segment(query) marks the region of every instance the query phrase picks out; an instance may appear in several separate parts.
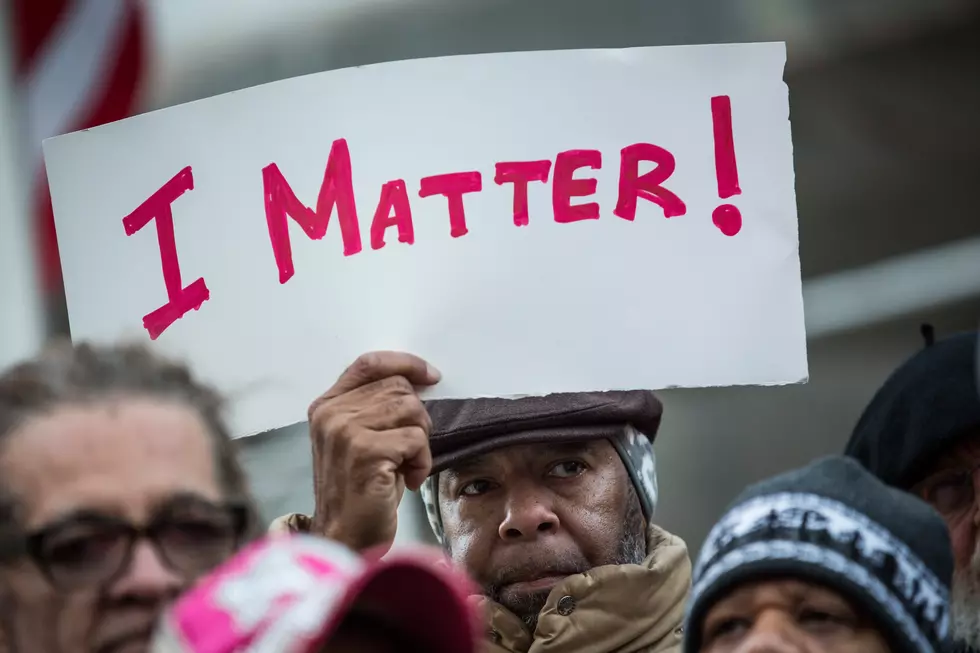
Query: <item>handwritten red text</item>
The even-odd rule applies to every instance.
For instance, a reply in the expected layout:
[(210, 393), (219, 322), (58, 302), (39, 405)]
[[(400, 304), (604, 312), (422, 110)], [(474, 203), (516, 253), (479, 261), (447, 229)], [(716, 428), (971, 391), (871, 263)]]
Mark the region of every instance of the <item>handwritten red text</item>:
[[(353, 256), (363, 250), (352, 177), (351, 158), (347, 141), (341, 137), (332, 143), (314, 209), (299, 200), (276, 162), (270, 163), (262, 171), (265, 216), (273, 255), (281, 284), (288, 282), (295, 274), (288, 223), (291, 217), (311, 240), (320, 240), (326, 235), (332, 214), (336, 210), (345, 256)], [(600, 219), (600, 204), (586, 199), (596, 194), (598, 182), (589, 172), (602, 169), (603, 157), (599, 150), (575, 149), (557, 153), (553, 160), (515, 161), (497, 162), (494, 167), (494, 183), (498, 186), (512, 184), (514, 226), (523, 227), (530, 224), (528, 193), (531, 182), (548, 183), (551, 176), (552, 218), (558, 224)], [(132, 235), (155, 218), (168, 303), (144, 317), (144, 325), (153, 340), (190, 309), (198, 309), (210, 296), (203, 277), (182, 288), (174, 235), (173, 202), (194, 185), (190, 167), (185, 167), (123, 220), (126, 235)], [(620, 150), (617, 201), (612, 213), (625, 221), (635, 221), (638, 199), (657, 205), (666, 219), (681, 216), (688, 212), (684, 200), (666, 187), (676, 168), (675, 156), (667, 150), (654, 144), (641, 142), (629, 145)], [(371, 250), (383, 249), (389, 229), (395, 229), (398, 242), (411, 246), (416, 241), (409, 187), (404, 179), (395, 179), (382, 184), (369, 229)], [(433, 175), (418, 180), (418, 197), (423, 200), (438, 195), (445, 197), (450, 236), (457, 239), (469, 233), (463, 196), (484, 191), (480, 170)], [(718, 196), (724, 200), (741, 193), (732, 128), (731, 100), (727, 95), (711, 98), (711, 117)], [(712, 212), (712, 221), (725, 236), (737, 235), (742, 227), (742, 216), (737, 206), (723, 203)], [(652, 164), (653, 168), (642, 175), (638, 171)]]
[(158, 244), (160, 251), (163, 275), (168, 299), (167, 303), (143, 317), (143, 326), (154, 340), (174, 322), (192, 309), (198, 309), (211, 295), (202, 277), (183, 288), (175, 241), (174, 219), (171, 205), (184, 193), (194, 187), (192, 171), (189, 166), (179, 172), (123, 220), (123, 226), (128, 237), (139, 231), (151, 221), (155, 220)]

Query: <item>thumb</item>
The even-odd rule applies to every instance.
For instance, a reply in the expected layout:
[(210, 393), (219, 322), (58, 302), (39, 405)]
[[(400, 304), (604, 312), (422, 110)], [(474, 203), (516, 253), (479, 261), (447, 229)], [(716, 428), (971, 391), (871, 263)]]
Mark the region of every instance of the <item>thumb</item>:
[(394, 376), (404, 376), (413, 386), (431, 386), (439, 382), (442, 374), (433, 366), (418, 356), (402, 352), (383, 351), (364, 354), (345, 370), (324, 397), (328, 398), (335, 397), (370, 383)]

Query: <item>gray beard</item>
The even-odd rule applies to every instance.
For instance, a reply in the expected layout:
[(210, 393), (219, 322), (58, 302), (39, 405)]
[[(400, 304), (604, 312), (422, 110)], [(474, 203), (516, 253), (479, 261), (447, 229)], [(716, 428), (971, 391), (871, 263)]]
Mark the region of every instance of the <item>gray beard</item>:
[[(646, 525), (638, 498), (631, 484), (624, 524), (624, 530), (622, 540), (613, 559), (603, 564), (641, 564), (647, 555)], [(530, 633), (535, 632), (540, 612), (543, 608), (550, 594), (550, 590), (524, 596), (516, 601), (502, 601), (497, 587), (484, 588), (484, 594), (490, 599), (502, 604), (507, 609), (521, 618)]]
[(967, 649), (980, 651), (980, 541), (967, 568), (955, 571), (954, 575), (951, 596), (951, 635), (954, 642)]

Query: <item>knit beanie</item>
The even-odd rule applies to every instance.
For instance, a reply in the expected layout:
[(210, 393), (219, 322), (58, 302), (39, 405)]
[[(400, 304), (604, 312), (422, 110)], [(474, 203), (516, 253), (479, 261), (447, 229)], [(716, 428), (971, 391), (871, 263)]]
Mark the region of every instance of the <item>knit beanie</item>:
[(650, 391), (612, 391), (608, 392), (566, 393), (516, 399), (485, 398), (462, 400), (436, 400), (425, 403), (433, 424), (430, 441), (433, 456), (433, 470), (420, 489), (429, 523), (438, 541), (444, 545), (442, 519), (438, 504), (438, 472), (467, 459), (509, 446), (607, 439), (618, 453), (636, 491), (644, 517), (649, 522), (655, 513), (658, 497), (655, 455), (653, 445), (662, 413), (662, 405)]
[(693, 587), (687, 613), (685, 653), (698, 653), (703, 622), (711, 606), (742, 584), (770, 577), (808, 580), (837, 591), (864, 611), (897, 653), (937, 653), (947, 635), (949, 620), (949, 588), (953, 572), (952, 545), (944, 522), (932, 508), (914, 496), (883, 484), (849, 457), (829, 457), (749, 487), (735, 501), (711, 531), (694, 567)]
[(875, 395), (861, 417), (845, 449), (846, 454), (855, 458), (874, 474), (888, 484), (908, 489), (922, 479), (937, 456), (972, 429), (980, 429), (980, 393), (977, 386), (978, 333), (964, 333), (930, 344), (897, 369)]

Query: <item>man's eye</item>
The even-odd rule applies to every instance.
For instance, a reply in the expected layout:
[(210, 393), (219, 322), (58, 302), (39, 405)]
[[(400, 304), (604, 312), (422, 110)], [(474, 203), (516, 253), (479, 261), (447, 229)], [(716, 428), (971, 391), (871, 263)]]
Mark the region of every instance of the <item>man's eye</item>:
[(821, 610), (815, 609), (805, 609), (798, 615), (798, 620), (800, 624), (809, 629), (816, 629), (820, 630), (833, 629), (835, 630), (844, 627), (851, 627), (853, 620), (846, 616), (835, 614)]
[(705, 638), (705, 645), (723, 638), (736, 638), (745, 634), (752, 626), (751, 620), (744, 618), (734, 617), (721, 621), (716, 625), (711, 626)]
[(568, 478), (576, 476), (582, 473), (587, 468), (584, 464), (578, 461), (567, 461), (556, 464), (549, 472), (549, 475), (561, 478)]
[(965, 474), (955, 474), (938, 480), (929, 487), (926, 498), (940, 513), (947, 514), (954, 512), (967, 503), (971, 502), (973, 498), (972, 482), (970, 476)]
[(804, 610), (799, 617), (800, 622), (813, 622), (836, 621), (835, 617), (829, 613), (817, 610)]
[(492, 484), (490, 481), (479, 479), (468, 483), (461, 488), (460, 495), (465, 496), (478, 496), (484, 494), (492, 489)]

